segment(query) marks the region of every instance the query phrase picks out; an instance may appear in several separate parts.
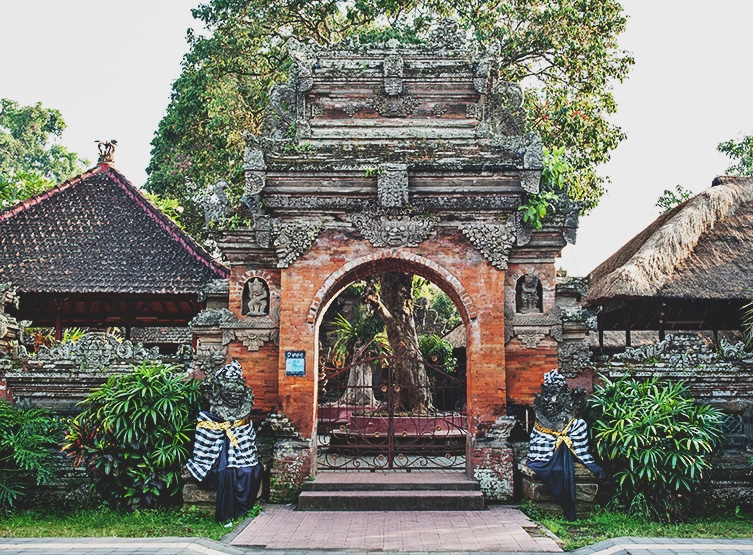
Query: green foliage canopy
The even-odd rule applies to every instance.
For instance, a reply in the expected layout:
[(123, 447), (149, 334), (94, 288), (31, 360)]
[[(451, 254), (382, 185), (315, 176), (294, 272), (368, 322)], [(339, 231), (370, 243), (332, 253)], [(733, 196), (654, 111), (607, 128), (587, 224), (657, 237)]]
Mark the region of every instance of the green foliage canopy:
[(726, 170), (728, 174), (749, 176), (753, 175), (753, 135), (744, 136), (737, 141), (731, 139), (721, 143), (717, 146), (717, 150), (732, 159), (735, 163), (730, 166)]
[(61, 114), (58, 110), (45, 108), (39, 103), (32, 106), (20, 106), (18, 102), (8, 99), (0, 99), (0, 209), (4, 209), (45, 190), (81, 172), (89, 162), (52, 140), (60, 137), (66, 126)]
[(661, 520), (675, 521), (687, 517), (696, 493), (706, 471), (710, 468), (710, 457), (714, 448), (720, 445), (723, 438), (722, 415), (719, 410), (707, 405), (696, 404), (688, 395), (687, 386), (682, 383), (665, 383), (654, 377), (645, 381), (626, 378), (613, 382), (605, 378), (603, 386), (597, 386), (587, 402), (591, 412), (591, 428), (597, 453), (606, 463), (617, 483), (616, 500), (629, 508), (631, 512)]
[(482, 47), (500, 44), (501, 78), (524, 84), (529, 129), (538, 132), (545, 145), (565, 147), (573, 171), (570, 197), (584, 202), (585, 211), (595, 206), (603, 193), (604, 179), (595, 174), (598, 165), (607, 161), (610, 153), (625, 136), (607, 117), (617, 109), (610, 88), (625, 78), (634, 59), (618, 48), (617, 39), (627, 21), (617, 0), (471, 0), (463, 3), (446, 0), (211, 0), (193, 11), (194, 17), (206, 27), (206, 34), (188, 33), (190, 50), (183, 60), (183, 71), (173, 85), (172, 100), (155, 134), (146, 187), (151, 193), (180, 199), (186, 210), (184, 217), (188, 229), (199, 235), (202, 226), (195, 195), (200, 188), (223, 177), (239, 192), (242, 180), (243, 129), (259, 132), (271, 84), (284, 81), (291, 63), (285, 47), (290, 36), (328, 45), (357, 34), (362, 42), (382, 42), (394, 37), (409, 43), (419, 42), (440, 19), (452, 18)]
[(176, 368), (152, 362), (144, 362), (128, 374), (111, 376), (103, 386), (95, 390), (82, 402), (83, 412), (70, 422), (63, 449), (75, 458), (76, 465), (85, 463), (99, 493), (116, 508), (151, 508), (170, 505), (179, 501), (180, 470), (187, 460), (199, 405), (200, 393), (197, 381), (185, 378)]
[(675, 186), (675, 190), (665, 189), (661, 196), (658, 199), (655, 205), (656, 206), (661, 209), (661, 213), (663, 214), (669, 211), (692, 196), (692, 192), (684, 188), (679, 184)]

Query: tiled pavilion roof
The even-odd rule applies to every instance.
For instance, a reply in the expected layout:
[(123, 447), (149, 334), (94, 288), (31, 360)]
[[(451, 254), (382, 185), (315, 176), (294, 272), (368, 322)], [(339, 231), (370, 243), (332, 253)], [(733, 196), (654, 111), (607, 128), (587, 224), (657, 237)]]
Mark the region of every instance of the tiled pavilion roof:
[(217, 262), (192, 239), (140, 193), (126, 178), (109, 164), (104, 163), (47, 191), (0, 213), (0, 282), (12, 282), (19, 290), (22, 316), (42, 325), (63, 321), (63, 325), (161, 325), (183, 325), (200, 310), (199, 295), (204, 285), (215, 279), (227, 278), (230, 270)]
[(12, 281), (21, 292), (163, 294), (198, 293), (209, 280), (228, 277), (228, 270), (216, 262), (199, 245), (145, 198), (123, 175), (109, 165), (102, 164), (42, 194), (0, 213), (0, 282)]

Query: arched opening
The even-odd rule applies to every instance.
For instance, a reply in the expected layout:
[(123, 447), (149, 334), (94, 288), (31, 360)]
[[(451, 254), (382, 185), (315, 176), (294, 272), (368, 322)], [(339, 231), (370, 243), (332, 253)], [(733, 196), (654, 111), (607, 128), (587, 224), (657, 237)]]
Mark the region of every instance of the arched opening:
[[(469, 318), (468, 305), (459, 302), (465, 294), (442, 276), (441, 272), (412, 261), (384, 258), (378, 266), (367, 262), (335, 276), (328, 291), (324, 292), (315, 322), (317, 347), (317, 467), (319, 471), (338, 470), (393, 470), (436, 469), (465, 471), (468, 431), (466, 393), (465, 340), (458, 346), (448, 341), (447, 336), (459, 326), (464, 330)], [(388, 296), (378, 288), (394, 282), (385, 281), (385, 275), (398, 273), (411, 280), (411, 311), (419, 348), (419, 353), (400, 352), (393, 337), (387, 337), (394, 331), (373, 306), (374, 284), (377, 295)], [(400, 370), (407, 365), (420, 368), (412, 379)]]

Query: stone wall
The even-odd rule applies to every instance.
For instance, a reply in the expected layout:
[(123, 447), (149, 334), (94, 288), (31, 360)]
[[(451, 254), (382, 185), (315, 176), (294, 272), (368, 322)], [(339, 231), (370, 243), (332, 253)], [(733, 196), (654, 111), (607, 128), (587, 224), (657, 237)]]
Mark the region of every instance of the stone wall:
[(178, 355), (170, 356), (160, 355), (157, 348), (146, 350), (142, 344), (119, 339), (104, 332), (89, 332), (77, 341), (57, 342), (50, 347), (41, 347), (37, 353), (30, 355), (22, 353), (17, 358), (0, 359), (0, 384), (5, 383), (5, 399), (16, 403), (21, 402), (34, 406), (50, 408), (59, 415), (73, 415), (79, 411), (76, 405), (88, 395), (92, 389), (103, 384), (110, 375), (128, 373), (134, 364), (140, 364), (144, 361), (159, 361), (169, 365), (179, 365), (185, 367), (190, 362), (192, 355), (189, 348), (182, 350)]

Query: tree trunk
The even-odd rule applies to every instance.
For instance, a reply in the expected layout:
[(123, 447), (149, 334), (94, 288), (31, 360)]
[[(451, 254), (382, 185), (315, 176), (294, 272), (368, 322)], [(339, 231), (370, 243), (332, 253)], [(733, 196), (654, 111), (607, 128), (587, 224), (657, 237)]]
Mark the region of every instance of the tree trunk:
[(400, 409), (416, 414), (424, 413), (434, 408), (428, 376), (422, 358), (413, 313), (412, 285), (413, 275), (401, 272), (391, 272), (376, 276), (381, 287), (378, 295), (375, 290), (367, 290), (365, 299), (384, 322), (393, 357), (390, 364), (392, 369), (395, 384), (400, 386), (399, 395)]
[(339, 401), (342, 404), (362, 406), (376, 406), (377, 402), (374, 395), (373, 388), (372, 366), (370, 362), (356, 364), (349, 370), (347, 389)]

